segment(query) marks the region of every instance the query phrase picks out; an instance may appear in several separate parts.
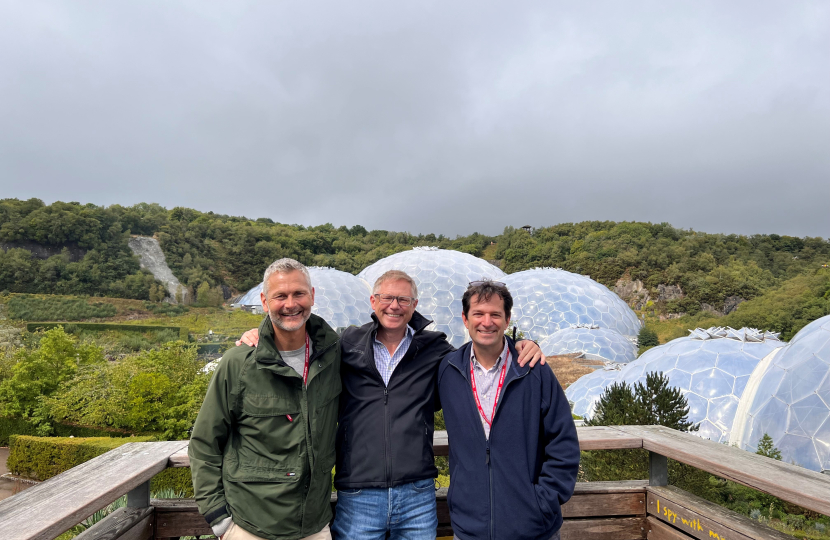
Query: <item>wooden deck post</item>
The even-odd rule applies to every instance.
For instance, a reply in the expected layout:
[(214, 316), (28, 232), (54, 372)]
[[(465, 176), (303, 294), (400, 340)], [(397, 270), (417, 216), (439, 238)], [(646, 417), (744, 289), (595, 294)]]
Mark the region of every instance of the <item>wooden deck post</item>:
[(649, 450), (649, 486), (668, 486), (668, 466), (667, 457)]
[(150, 481), (146, 481), (127, 493), (127, 508), (144, 508), (150, 506)]

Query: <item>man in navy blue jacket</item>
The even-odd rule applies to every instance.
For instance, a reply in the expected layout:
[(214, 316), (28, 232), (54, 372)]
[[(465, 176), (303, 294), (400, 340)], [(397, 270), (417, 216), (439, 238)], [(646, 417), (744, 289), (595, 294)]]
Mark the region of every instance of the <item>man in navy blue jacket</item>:
[(450, 483), (448, 502), (455, 537), (461, 540), (541, 540), (558, 539), (562, 521), (561, 506), (573, 495), (579, 462), (579, 444), (569, 405), (564, 392), (550, 369), (519, 366), (513, 341), (504, 336), (513, 302), (512, 297), (504, 285), (496, 281), (473, 282), (462, 298), (463, 320), (473, 341), (443, 358), (439, 368), (438, 383), (449, 439)]

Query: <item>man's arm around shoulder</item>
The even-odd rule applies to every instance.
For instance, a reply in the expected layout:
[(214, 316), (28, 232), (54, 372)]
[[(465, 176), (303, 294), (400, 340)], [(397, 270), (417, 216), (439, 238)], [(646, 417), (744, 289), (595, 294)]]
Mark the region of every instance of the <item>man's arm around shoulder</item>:
[[(224, 451), (229, 437), (232, 424), (232, 411), (238, 389), (238, 377), (241, 367), (247, 356), (253, 353), (253, 348), (242, 346), (229, 350), (220, 361), (214, 373), (193, 428), (188, 450), (194, 487), (194, 495), (200, 512), (212, 527), (229, 526), (230, 522), (225, 520), (231, 516), (226, 503), (222, 475), (222, 467)], [(216, 530), (220, 534), (225, 532)]]

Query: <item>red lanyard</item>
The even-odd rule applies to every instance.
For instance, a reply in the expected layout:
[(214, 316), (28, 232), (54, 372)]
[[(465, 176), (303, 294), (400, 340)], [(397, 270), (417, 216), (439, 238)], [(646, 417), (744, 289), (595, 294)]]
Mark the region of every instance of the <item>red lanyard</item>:
[(307, 385), (307, 381), (309, 369), (310, 351), (310, 340), (308, 334), (304, 337), (306, 338), (305, 345), (305, 359), (303, 375), (304, 385)]
[(470, 362), (471, 370), (471, 381), (472, 389), (478, 410), (480, 414), (489, 427), (491, 427), (493, 418), (496, 411), (498, 401), (505, 377), (508, 362), (508, 358), (506, 355), (503, 361), (504, 361), (499, 380), (496, 394), (493, 405), (493, 410), (490, 419), (487, 418), (483, 410), (477, 391), (473, 361)]
[[(307, 381), (309, 369), (310, 351), (310, 341), (309, 336), (310, 335), (306, 334), (305, 351), (305, 358), (303, 376), (304, 386), (307, 386)], [(293, 418), (290, 414), (286, 414), (286, 418), (287, 418), (289, 422), (293, 422)]]

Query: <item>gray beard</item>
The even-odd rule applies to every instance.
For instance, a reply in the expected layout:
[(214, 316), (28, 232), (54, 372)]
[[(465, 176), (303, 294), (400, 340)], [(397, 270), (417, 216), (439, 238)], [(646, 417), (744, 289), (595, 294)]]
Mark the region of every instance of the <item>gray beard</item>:
[(307, 322), (311, 315), (311, 311), (309, 310), (304, 317), (301, 323), (299, 323), (296, 327), (292, 328), (285, 325), (284, 324), (279, 314), (272, 312), (269, 309), (268, 313), (270, 319), (273, 324), (279, 328), (284, 331), (290, 332), (298, 330)]

